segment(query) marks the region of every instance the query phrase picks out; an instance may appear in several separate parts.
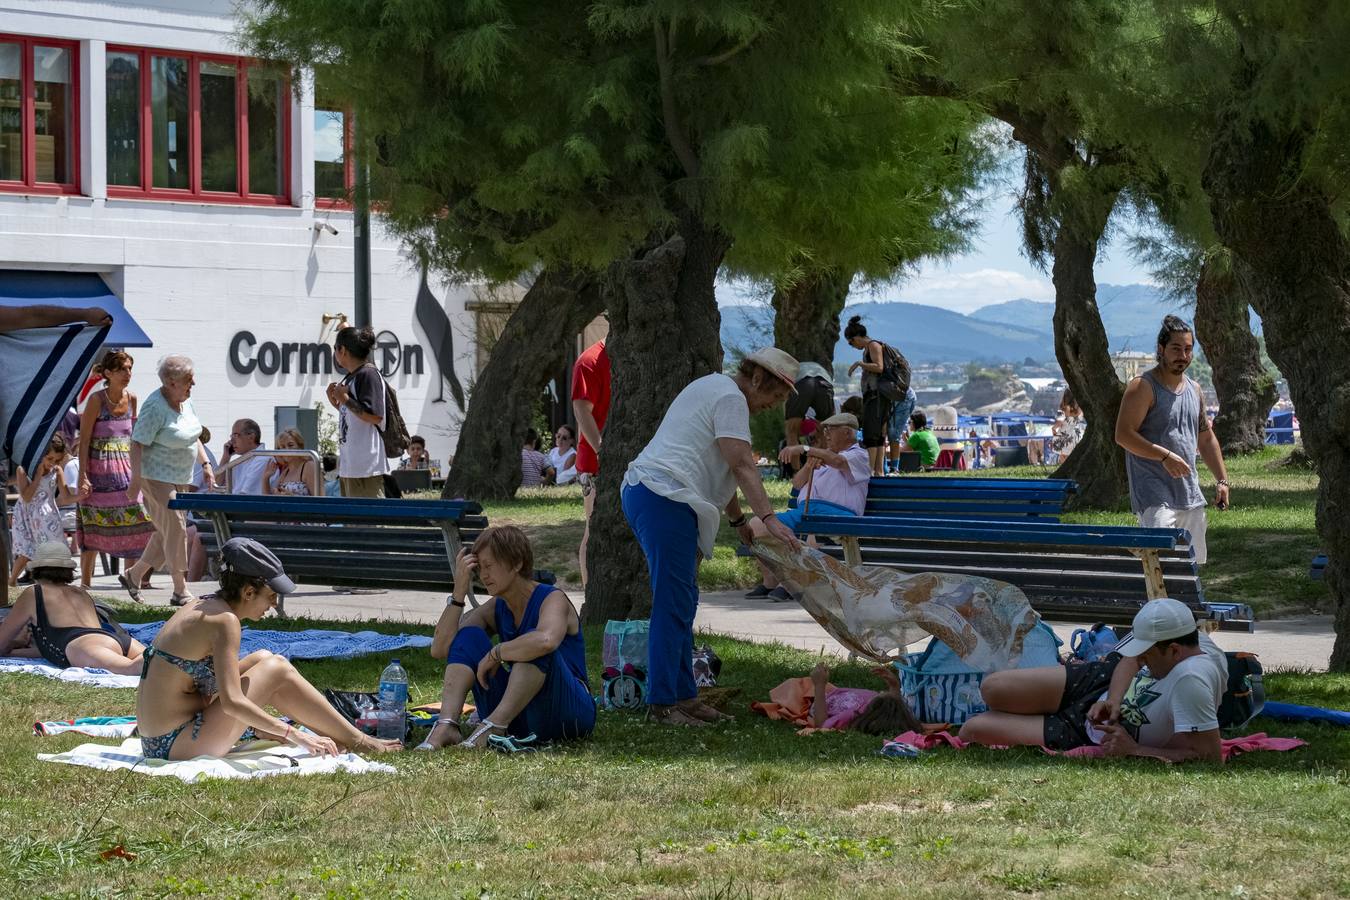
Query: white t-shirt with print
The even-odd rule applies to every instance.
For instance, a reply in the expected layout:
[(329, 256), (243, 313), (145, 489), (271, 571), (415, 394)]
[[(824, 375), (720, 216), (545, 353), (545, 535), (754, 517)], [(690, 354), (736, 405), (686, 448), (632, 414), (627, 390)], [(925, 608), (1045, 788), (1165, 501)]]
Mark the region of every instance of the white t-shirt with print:
[(339, 410), (338, 458), (338, 476), (345, 478), (362, 478), (385, 474), (390, 471), (381, 432), (386, 424), (384, 383), (377, 369), (372, 365), (364, 365), (343, 379), (353, 400), (362, 410), (381, 417), (378, 425), (363, 422), (346, 403)]
[(711, 374), (692, 381), (675, 398), (650, 442), (628, 467), (625, 477), (626, 485), (642, 484), (655, 493), (692, 507), (698, 519), (699, 549), (705, 558), (711, 558), (722, 510), (735, 494), (737, 481), (717, 445), (718, 438), (732, 438), (751, 442), (748, 404), (744, 395), (731, 377), (723, 374)]
[[(1121, 706), (1119, 721), (1140, 745), (1163, 748), (1176, 733), (1209, 731), (1219, 728), (1217, 713), (1228, 680), (1227, 659), (1224, 653), (1204, 632), (1198, 636), (1201, 654), (1185, 659), (1161, 679), (1153, 679), (1146, 666), (1133, 678)], [(1103, 733), (1088, 722), (1088, 735), (1096, 744), (1101, 742)]]

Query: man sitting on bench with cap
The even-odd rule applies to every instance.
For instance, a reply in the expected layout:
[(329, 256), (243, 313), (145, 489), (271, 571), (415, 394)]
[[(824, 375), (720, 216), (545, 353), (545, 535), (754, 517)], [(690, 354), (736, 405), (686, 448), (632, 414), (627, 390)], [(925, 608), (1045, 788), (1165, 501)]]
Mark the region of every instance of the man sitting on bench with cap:
[[(860, 516), (864, 511), (871, 472), (867, 451), (857, 444), (858, 419), (851, 413), (839, 413), (821, 422), (822, 446), (789, 445), (780, 452), (780, 461), (801, 466), (793, 479), (793, 486), (800, 492), (797, 506), (777, 514), (776, 518), (794, 531), (798, 529), (809, 502), (810, 509), (817, 515)], [(747, 599), (768, 598), (776, 602), (793, 598), (761, 562), (761, 583), (746, 595)], [(757, 540), (769, 533), (757, 517), (749, 522)]]
[(1143, 756), (1175, 762), (1197, 759), (1222, 762), (1218, 709), (1228, 678), (1226, 656), (1209, 637), (1198, 630), (1191, 610), (1178, 600), (1164, 598), (1148, 601), (1133, 619), (1133, 633), (1101, 661), (991, 673), (981, 682), (981, 692), (989, 711), (969, 719), (960, 730), (961, 739), (990, 746), (1029, 745), (1064, 751), (1096, 743), (1107, 756)]

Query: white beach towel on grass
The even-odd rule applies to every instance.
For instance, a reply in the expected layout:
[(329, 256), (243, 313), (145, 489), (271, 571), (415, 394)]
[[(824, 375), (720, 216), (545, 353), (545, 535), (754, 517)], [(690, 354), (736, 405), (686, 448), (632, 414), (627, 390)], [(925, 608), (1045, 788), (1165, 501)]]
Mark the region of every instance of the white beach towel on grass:
[(223, 758), (202, 757), (179, 761), (148, 759), (142, 755), (139, 738), (132, 738), (117, 746), (89, 743), (59, 754), (37, 754), (38, 760), (109, 770), (133, 769), (140, 773), (153, 776), (172, 776), (189, 783), (215, 778), (230, 779), (247, 779), (289, 774), (302, 775), (342, 772), (395, 774), (397, 770), (390, 765), (368, 761), (353, 753), (327, 757), (310, 756), (300, 748), (276, 745), (231, 753)]
[(18, 657), (0, 657), (0, 674), (34, 674), (58, 680), (98, 687), (125, 688), (136, 688), (139, 684), (140, 676), (115, 674), (103, 669), (75, 667), (61, 669), (41, 659)]

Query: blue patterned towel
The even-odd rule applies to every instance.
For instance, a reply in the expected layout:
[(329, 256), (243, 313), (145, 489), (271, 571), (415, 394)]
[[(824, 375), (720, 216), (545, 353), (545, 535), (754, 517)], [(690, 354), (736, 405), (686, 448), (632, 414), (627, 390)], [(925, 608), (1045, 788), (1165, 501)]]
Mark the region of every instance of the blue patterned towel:
[[(349, 632), (329, 630), (284, 631), (257, 629), (245, 626), (241, 634), (241, 656), (260, 650), (267, 650), (290, 659), (348, 658), (365, 654), (381, 653), (404, 648), (418, 648), (430, 646), (431, 637), (401, 634), (391, 635), (371, 631)], [(149, 645), (164, 623), (158, 622), (125, 625), (126, 630), (139, 641)]]

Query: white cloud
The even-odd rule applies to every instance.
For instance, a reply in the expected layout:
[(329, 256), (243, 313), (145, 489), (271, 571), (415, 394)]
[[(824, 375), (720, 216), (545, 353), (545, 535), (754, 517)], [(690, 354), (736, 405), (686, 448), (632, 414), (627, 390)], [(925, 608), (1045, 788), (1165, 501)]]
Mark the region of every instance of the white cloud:
[(968, 272), (953, 272), (939, 265), (925, 267), (920, 273), (897, 284), (884, 285), (874, 290), (857, 291), (850, 295), (850, 302), (887, 301), (903, 301), (934, 306), (968, 314), (984, 306), (1021, 298), (1043, 301), (1054, 301), (1054, 288), (1049, 278), (1005, 269), (985, 268)]

